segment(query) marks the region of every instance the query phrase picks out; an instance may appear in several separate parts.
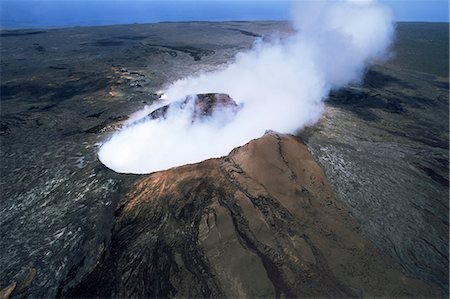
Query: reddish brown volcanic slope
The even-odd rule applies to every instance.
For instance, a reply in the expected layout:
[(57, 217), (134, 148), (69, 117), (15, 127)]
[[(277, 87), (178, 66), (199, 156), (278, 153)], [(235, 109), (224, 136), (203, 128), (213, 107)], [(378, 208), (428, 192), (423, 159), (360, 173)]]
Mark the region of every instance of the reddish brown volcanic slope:
[(82, 283), (63, 295), (69, 297), (113, 296), (118, 297), (301, 297), (360, 297), (383, 296), (429, 297), (434, 295), (433, 290), (421, 282), (407, 277), (379, 255), (371, 244), (362, 237), (357, 224), (343, 205), (336, 200), (323, 172), (302, 142), (292, 136), (269, 133), (233, 151), (228, 156), (151, 174), (141, 179), (116, 210), (117, 220), (109, 247), (101, 261)]

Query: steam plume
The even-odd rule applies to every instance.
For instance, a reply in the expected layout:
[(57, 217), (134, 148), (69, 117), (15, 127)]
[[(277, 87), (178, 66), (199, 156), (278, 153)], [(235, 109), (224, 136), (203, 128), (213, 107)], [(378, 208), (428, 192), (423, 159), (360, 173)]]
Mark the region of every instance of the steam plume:
[(217, 113), (206, 121), (191, 125), (188, 109), (171, 112), (165, 120), (148, 120), (133, 126), (126, 127), (101, 146), (99, 157), (104, 164), (117, 172), (130, 173), (148, 173), (227, 154), (232, 149), (262, 135), (267, 130), (289, 133), (315, 122), (319, 119), (323, 110), (323, 103), (330, 91), (360, 79), (367, 64), (383, 56), (389, 47), (394, 31), (390, 10), (374, 1), (360, 0), (338, 2), (316, 1), (296, 3), (292, 11), (292, 24), (297, 33), (287, 38), (256, 42), (252, 50), (237, 55), (235, 62), (224, 69), (216, 72), (204, 73), (174, 82), (166, 90), (167, 101), (163, 104), (182, 99), (189, 94), (216, 92), (227, 93), (238, 103), (243, 104), (241, 110), (232, 121), (224, 125), (224, 119), (229, 119), (227, 115)]

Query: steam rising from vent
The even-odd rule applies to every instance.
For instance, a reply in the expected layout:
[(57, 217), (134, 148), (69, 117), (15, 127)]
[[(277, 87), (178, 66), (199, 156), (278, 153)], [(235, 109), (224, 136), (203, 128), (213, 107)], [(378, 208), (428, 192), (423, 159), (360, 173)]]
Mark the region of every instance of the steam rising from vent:
[(374, 1), (354, 0), (340, 2), (315, 1), (297, 3), (292, 11), (295, 34), (287, 38), (256, 42), (252, 50), (238, 54), (234, 63), (219, 71), (199, 74), (174, 82), (165, 91), (166, 100), (163, 105), (184, 99), (188, 95), (214, 92), (229, 94), (242, 108), (232, 119), (225, 113), (216, 113), (204, 121), (192, 123), (190, 117), (194, 108), (188, 105), (178, 109), (172, 109), (165, 119), (145, 119), (126, 127), (116, 134), (100, 148), (99, 157), (104, 164), (117, 172), (130, 173), (147, 173), (228, 154), (230, 150), (264, 134), (267, 129), (285, 133), (291, 133), (318, 120), (323, 110), (323, 103), (330, 91), (360, 79), (367, 64), (376, 59), (382, 58), (390, 44), (394, 31), (390, 10)]

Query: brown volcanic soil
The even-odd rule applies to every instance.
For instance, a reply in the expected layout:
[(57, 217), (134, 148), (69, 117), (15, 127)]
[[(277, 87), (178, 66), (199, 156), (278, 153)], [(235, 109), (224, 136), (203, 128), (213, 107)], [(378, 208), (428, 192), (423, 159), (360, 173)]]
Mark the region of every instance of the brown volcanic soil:
[(419, 281), (407, 277), (379, 255), (372, 244), (361, 236), (358, 225), (344, 205), (337, 201), (323, 172), (303, 143), (294, 136), (269, 133), (233, 151), (227, 157), (201, 162), (147, 175), (138, 181), (120, 204), (116, 212), (117, 221), (113, 230), (111, 245), (105, 252), (101, 261), (84, 281), (62, 296), (73, 297), (173, 297), (366, 297), (379, 296), (402, 297), (429, 297), (436, 295), (431, 288)]

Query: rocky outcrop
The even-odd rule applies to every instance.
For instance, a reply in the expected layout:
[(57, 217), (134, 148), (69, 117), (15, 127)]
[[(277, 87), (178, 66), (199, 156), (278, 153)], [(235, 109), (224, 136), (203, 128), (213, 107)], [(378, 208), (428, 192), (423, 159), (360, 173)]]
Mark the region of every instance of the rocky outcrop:
[(17, 283), (15, 282), (13, 282), (5, 288), (0, 291), (0, 299), (6, 299), (10, 298), (11, 293), (15, 290)]
[(235, 115), (240, 110), (241, 106), (236, 103), (229, 95), (218, 93), (209, 93), (207, 94), (200, 94), (188, 96), (182, 101), (172, 103), (159, 108), (153, 111), (148, 115), (150, 119), (166, 118), (171, 108), (180, 109), (190, 109), (192, 116), (192, 123), (199, 120), (212, 116), (216, 112), (227, 112), (232, 114), (230, 115)]
[(322, 170), (314, 160), (305, 145), (293, 136), (270, 133), (234, 150), (226, 157), (158, 172), (143, 177), (120, 203), (116, 211), (117, 218), (109, 247), (93, 271), (79, 285), (61, 295), (68, 297), (311, 297), (369, 297), (378, 296), (401, 297), (429, 297), (435, 295), (430, 287), (419, 281), (407, 277), (377, 253), (372, 244), (362, 237), (357, 223), (342, 204), (337, 201)]

